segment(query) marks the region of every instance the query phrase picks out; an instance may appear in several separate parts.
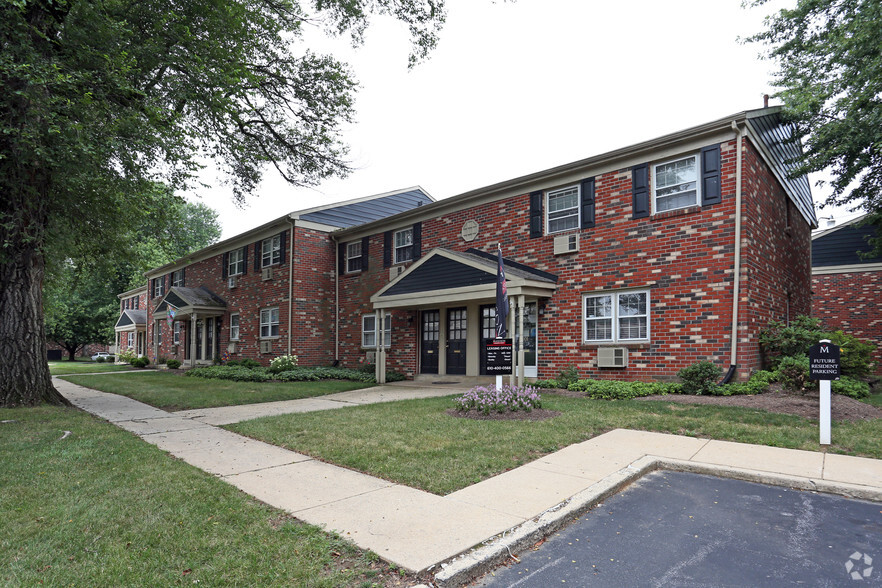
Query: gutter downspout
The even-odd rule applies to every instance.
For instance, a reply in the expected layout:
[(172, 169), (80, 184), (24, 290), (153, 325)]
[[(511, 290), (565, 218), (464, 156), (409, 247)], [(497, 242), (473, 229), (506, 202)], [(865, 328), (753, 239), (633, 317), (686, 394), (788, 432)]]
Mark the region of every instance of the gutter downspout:
[(336, 236), (331, 234), (331, 239), (334, 244), (334, 249), (333, 253), (335, 261), (335, 270), (334, 274), (335, 290), (334, 313), (334, 330), (335, 334), (334, 349), (334, 366), (339, 365), (339, 316), (340, 312), (339, 305), (339, 288), (340, 266), (339, 244)]
[(732, 330), (730, 352), (730, 366), (721, 383), (725, 384), (730, 382), (735, 375), (737, 367), (738, 330), (739, 316), (741, 255), (742, 179), (742, 149), (743, 133), (735, 120), (731, 125), (736, 134), (736, 199), (735, 224), (733, 298), (732, 319)]
[(291, 227), (291, 233), (289, 241), (289, 263), (288, 298), (288, 316), (287, 349), (287, 355), (291, 356), (292, 350), (292, 324), (293, 302), (293, 254), (295, 242), (295, 232), (296, 220), (289, 217), (288, 220)]

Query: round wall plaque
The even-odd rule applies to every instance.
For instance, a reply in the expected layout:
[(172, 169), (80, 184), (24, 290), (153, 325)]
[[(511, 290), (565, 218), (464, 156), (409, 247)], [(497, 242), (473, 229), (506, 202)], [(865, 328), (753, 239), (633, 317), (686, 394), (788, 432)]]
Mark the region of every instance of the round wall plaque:
[(478, 223), (474, 220), (466, 220), (462, 227), (461, 232), (461, 236), (465, 241), (470, 242), (474, 240), (477, 236), (479, 231), (479, 227)]

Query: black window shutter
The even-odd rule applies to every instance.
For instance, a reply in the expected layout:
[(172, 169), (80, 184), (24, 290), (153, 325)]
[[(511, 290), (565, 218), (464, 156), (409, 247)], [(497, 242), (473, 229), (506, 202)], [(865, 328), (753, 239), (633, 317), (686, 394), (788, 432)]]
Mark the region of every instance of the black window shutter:
[(706, 206), (719, 203), (721, 202), (721, 154), (720, 145), (718, 144), (701, 149), (701, 181), (702, 205)]
[(181, 268), (180, 273), (181, 271), (181, 286), (184, 287), (186, 286), (186, 271), (185, 273), (186, 268), (184, 267), (185, 268)]
[(247, 274), (247, 265), (248, 247), (247, 245), (241, 248), (241, 254), (243, 263), (242, 266), (242, 275)]
[(584, 179), (581, 183), (581, 229), (593, 228), (595, 225), (595, 178)]
[(155, 279), (150, 279), (149, 282), (149, 290), (148, 298), (153, 298), (155, 293)]
[(384, 242), (383, 261), (384, 267), (391, 267), (392, 253), (392, 231), (386, 231), (384, 234)]
[(342, 275), (346, 273), (347, 268), (346, 251), (347, 245), (344, 243), (338, 243), (338, 275)]
[(262, 241), (258, 241), (255, 245), (255, 260), (254, 271), (257, 272), (261, 268), (262, 254)]
[(422, 251), (421, 234), (421, 229), (422, 227), (421, 222), (418, 222), (413, 225), (412, 232), (412, 257), (413, 261), (420, 259)]
[(285, 258), (286, 244), (286, 233), (284, 230), (280, 235), (280, 263), (284, 263)]
[(633, 210), (632, 219), (648, 217), (650, 213), (650, 209), (648, 185), (648, 164), (642, 164), (632, 168), (632, 196)]
[(541, 237), (543, 233), (543, 192), (540, 191), (530, 193), (530, 219), (529, 224), (530, 234), (530, 238), (534, 238)]
[(362, 262), (362, 270), (366, 272), (369, 268), (369, 246), (370, 236), (365, 236), (367, 237), (363, 237), (361, 246)]

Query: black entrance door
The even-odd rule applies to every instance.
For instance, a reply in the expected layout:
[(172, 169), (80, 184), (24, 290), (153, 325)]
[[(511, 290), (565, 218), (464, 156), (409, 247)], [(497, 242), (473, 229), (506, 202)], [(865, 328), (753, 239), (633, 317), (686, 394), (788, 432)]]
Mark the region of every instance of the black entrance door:
[(467, 326), (467, 312), (466, 308), (454, 308), (448, 310), (447, 331), (447, 352), (446, 354), (447, 362), (446, 374), (466, 374), (466, 348)]
[(421, 333), (421, 341), (420, 372), (427, 374), (439, 374), (439, 346), (440, 324), (440, 310), (428, 310), (422, 312)]
[(485, 305), (480, 307), (481, 313), (481, 326), (480, 353), (481, 357), (480, 368), (480, 373), (487, 376), (486, 365), (486, 343), (488, 339), (495, 339), (496, 314), (495, 305)]

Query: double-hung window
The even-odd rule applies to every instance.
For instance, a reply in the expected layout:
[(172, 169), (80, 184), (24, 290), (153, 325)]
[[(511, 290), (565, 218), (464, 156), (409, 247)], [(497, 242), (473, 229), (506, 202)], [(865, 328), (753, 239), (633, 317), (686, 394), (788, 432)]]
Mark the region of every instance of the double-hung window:
[(260, 312), (260, 338), (274, 338), (279, 336), (279, 320), (278, 307), (263, 309)]
[(408, 228), (394, 232), (394, 263), (397, 264), (413, 260), (413, 228)]
[(362, 258), (362, 241), (356, 241), (346, 244), (346, 272), (348, 273), (361, 271), (363, 267)]
[(656, 213), (697, 205), (700, 201), (699, 187), (698, 154), (658, 164), (653, 166), (653, 206)]
[(165, 276), (153, 279), (153, 297), (163, 297), (164, 293)]
[(584, 300), (584, 341), (589, 342), (624, 342), (649, 340), (649, 291), (629, 291), (612, 293), (585, 295)]
[(184, 270), (180, 269), (172, 273), (172, 287), (184, 287)]
[(228, 257), (228, 261), (227, 276), (233, 276), (244, 273), (245, 263), (245, 248), (241, 248), (229, 252)]
[[(362, 346), (368, 348), (372, 348), (377, 346), (377, 324), (376, 315), (371, 314), (362, 316)], [(383, 346), (387, 348), (391, 346), (391, 315), (386, 314), (384, 323)]]
[(239, 340), (240, 320), (240, 316), (238, 313), (230, 314), (230, 340), (235, 341)]
[(181, 326), (180, 322), (175, 321), (173, 324), (173, 345), (180, 345)]
[(550, 191), (546, 194), (547, 201), (547, 234), (579, 228), (580, 222), (580, 190), (578, 185), (558, 190)]
[(281, 235), (276, 235), (274, 236), (263, 240), (261, 246), (261, 266), (262, 268), (281, 263)]

